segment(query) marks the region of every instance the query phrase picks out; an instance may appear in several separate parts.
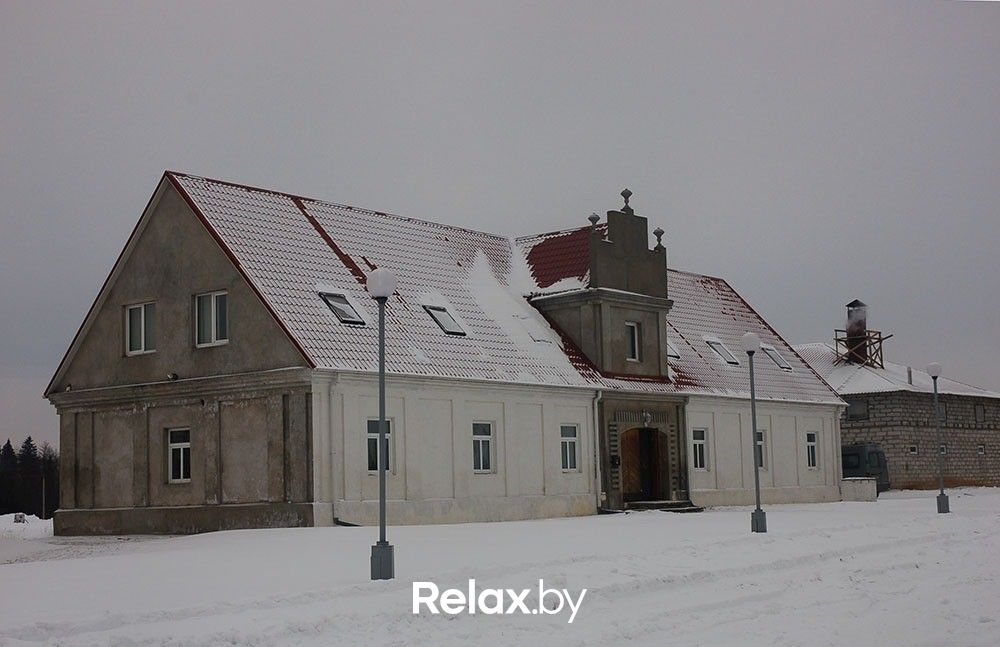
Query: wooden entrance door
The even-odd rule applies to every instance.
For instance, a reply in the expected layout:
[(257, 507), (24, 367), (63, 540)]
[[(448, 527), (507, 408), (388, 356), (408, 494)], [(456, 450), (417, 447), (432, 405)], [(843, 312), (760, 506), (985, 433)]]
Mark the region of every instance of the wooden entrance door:
[(655, 500), (659, 479), (659, 462), (658, 433), (657, 429), (635, 428), (622, 433), (621, 441), (622, 494), (625, 501)]

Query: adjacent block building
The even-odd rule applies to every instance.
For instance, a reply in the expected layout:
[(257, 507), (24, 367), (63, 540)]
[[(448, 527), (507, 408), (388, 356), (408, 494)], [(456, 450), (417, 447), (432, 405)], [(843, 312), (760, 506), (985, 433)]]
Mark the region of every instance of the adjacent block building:
[(946, 485), (1000, 486), (1000, 394), (942, 376), (938, 378), (942, 439), (939, 446), (934, 420), (932, 379), (924, 370), (883, 360), (882, 333), (867, 328), (867, 305), (857, 300), (848, 305), (848, 321), (845, 329), (835, 331), (835, 343), (815, 343), (796, 346), (796, 350), (840, 395), (848, 404), (841, 421), (841, 435), (843, 444), (872, 443), (879, 445), (886, 454), (892, 489), (932, 489), (938, 487), (938, 451), (943, 453)]
[[(661, 229), (651, 249), (646, 221), (627, 204), (580, 228), (516, 239), (167, 171), (45, 392), (60, 414), (62, 509), (56, 513), (56, 533), (193, 532), (226, 528), (376, 522), (379, 452), (386, 452), (390, 524), (479, 521), (587, 514), (637, 505), (746, 503), (752, 501), (753, 461), (761, 465), (765, 502), (839, 500), (841, 399), (723, 279), (667, 269)], [(387, 306), (389, 441), (381, 448), (377, 440), (377, 308), (365, 289), (367, 275), (380, 266), (392, 270), (400, 285)], [(746, 357), (737, 349), (746, 330), (758, 332), (765, 345), (758, 360), (758, 427), (750, 430)]]

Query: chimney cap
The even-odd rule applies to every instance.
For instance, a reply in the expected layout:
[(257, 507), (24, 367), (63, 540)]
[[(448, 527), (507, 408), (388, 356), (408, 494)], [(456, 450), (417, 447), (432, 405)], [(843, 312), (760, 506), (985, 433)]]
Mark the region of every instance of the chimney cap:
[(848, 308), (853, 308), (866, 307), (868, 305), (858, 299), (856, 299), (845, 305)]

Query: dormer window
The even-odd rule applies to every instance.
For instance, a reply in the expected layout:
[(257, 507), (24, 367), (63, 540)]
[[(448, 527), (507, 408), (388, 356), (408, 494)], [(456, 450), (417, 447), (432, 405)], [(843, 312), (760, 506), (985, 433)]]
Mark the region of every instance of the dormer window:
[(639, 322), (625, 321), (626, 333), (626, 360), (639, 362), (641, 359), (641, 326)]
[(451, 315), (445, 307), (439, 306), (431, 306), (425, 305), (424, 308), (444, 332), (450, 335), (461, 336), (465, 336), (466, 332), (464, 330)]
[(706, 340), (706, 343), (718, 354), (720, 358), (724, 360), (727, 364), (737, 366), (739, 362), (729, 349), (718, 339), (711, 338)]
[(761, 344), (761, 348), (781, 370), (792, 371), (792, 367), (778, 351), (774, 346)]
[(355, 308), (350, 303), (344, 295), (325, 293), (320, 293), (320, 296), (341, 323), (364, 325), (365, 321), (361, 317)]

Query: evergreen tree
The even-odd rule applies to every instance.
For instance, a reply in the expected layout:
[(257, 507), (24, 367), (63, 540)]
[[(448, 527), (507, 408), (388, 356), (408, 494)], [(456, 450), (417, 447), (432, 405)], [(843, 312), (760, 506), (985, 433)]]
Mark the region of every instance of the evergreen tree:
[(17, 511), (18, 477), (17, 458), (9, 438), (0, 450), (0, 514), (6, 514)]
[(32, 438), (28, 435), (22, 443), (17, 456), (18, 470), (17, 504), (20, 511), (37, 516), (41, 516), (42, 508), (42, 489), (41, 464), (38, 449)]
[(44, 495), (43, 518), (51, 518), (54, 512), (59, 506), (59, 453), (45, 441), (42, 446), (40, 455), (41, 471), (44, 478)]

